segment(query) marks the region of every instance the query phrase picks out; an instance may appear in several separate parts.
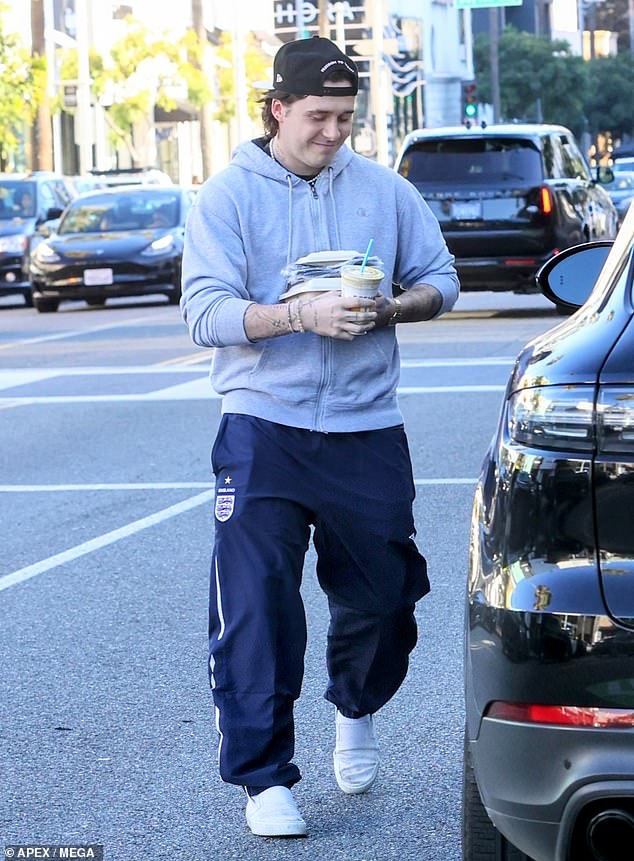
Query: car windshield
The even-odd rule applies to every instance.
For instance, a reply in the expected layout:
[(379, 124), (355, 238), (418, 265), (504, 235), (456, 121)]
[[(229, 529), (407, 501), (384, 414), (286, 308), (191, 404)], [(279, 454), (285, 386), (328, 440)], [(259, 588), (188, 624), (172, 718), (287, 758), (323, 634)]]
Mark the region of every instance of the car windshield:
[(541, 158), (539, 152), (530, 141), (516, 138), (488, 137), (487, 138), (422, 140), (412, 145), (402, 160), (399, 172), (416, 186), (435, 185), (463, 186), (468, 185), (490, 185), (514, 187), (518, 184), (532, 186), (540, 184), (542, 180)]
[(132, 231), (173, 227), (178, 224), (179, 214), (179, 196), (172, 192), (157, 191), (149, 193), (133, 194), (124, 193), (120, 194), (107, 193), (87, 195), (76, 200), (68, 209), (59, 227), (58, 234)]
[(35, 183), (27, 181), (0, 182), (0, 220), (4, 220), (22, 217), (35, 217), (36, 195)]

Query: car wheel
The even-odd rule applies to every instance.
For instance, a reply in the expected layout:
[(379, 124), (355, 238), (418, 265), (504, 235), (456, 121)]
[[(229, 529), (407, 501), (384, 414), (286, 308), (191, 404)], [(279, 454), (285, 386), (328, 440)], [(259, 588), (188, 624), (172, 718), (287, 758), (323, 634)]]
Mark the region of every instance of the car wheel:
[(59, 300), (52, 298), (35, 298), (34, 303), (36, 310), (41, 313), (57, 312), (59, 305)]
[(175, 305), (179, 304), (181, 296), (180, 290), (176, 290), (167, 294), (166, 295), (168, 299), (168, 304)]
[(100, 307), (104, 306), (106, 302), (105, 298), (90, 297), (85, 300), (87, 305), (93, 307)]
[(465, 740), (463, 763), (464, 775), (462, 805), (462, 861), (532, 861), (529, 857), (515, 847), (497, 830), (488, 816), (480, 796), (467, 744)]
[(22, 294), (24, 295), (25, 305), (28, 307), (33, 307), (33, 298), (31, 293), (30, 291), (27, 293)]

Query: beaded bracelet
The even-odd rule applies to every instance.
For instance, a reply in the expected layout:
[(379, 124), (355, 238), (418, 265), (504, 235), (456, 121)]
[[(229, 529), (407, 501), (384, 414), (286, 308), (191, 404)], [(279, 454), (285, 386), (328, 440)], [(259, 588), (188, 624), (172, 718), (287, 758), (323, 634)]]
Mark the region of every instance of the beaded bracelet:
[(291, 331), (295, 333), (304, 333), (305, 331), (301, 318), (301, 302), (297, 301), (289, 303), (289, 318)]

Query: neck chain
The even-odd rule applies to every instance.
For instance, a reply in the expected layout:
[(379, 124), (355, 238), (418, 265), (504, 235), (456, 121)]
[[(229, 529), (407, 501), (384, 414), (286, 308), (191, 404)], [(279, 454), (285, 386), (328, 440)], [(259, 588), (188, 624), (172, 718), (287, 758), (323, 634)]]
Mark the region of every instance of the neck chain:
[[(285, 170), (289, 170), (283, 163), (278, 156), (276, 149), (276, 136), (270, 139), (269, 144), (269, 148), (271, 156), (275, 162), (285, 169)], [(323, 171), (323, 167), (316, 175), (309, 180), (305, 180), (310, 183), (314, 183)], [(303, 175), (301, 178), (306, 179)]]

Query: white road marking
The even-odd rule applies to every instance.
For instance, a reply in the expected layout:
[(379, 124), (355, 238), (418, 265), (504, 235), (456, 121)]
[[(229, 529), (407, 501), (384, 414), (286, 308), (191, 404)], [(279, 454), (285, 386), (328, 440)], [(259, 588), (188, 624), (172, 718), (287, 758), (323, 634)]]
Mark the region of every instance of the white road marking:
[(0, 485), (0, 493), (23, 492), (31, 493), (52, 492), (99, 491), (114, 491), (123, 490), (127, 491), (148, 490), (163, 490), (211, 488), (210, 482), (142, 482), (138, 483), (101, 483), (45, 485)]
[(408, 368), (431, 367), (467, 367), (490, 366), (507, 366), (513, 364), (515, 357), (482, 357), (464, 358), (460, 358), (430, 359), (401, 359), (401, 368)]
[(9, 349), (13, 347), (19, 347), (32, 344), (83, 336), (115, 328), (123, 328), (140, 323), (146, 323), (157, 319), (159, 315), (146, 315), (99, 326), (95, 326), (84, 329), (70, 330), (47, 335), (6, 342), (0, 346), (0, 349)]
[[(221, 397), (211, 388), (208, 379), (204, 378), (149, 392), (125, 394), (86, 395), (26, 396), (0, 397), (0, 407), (5, 403), (15, 406), (65, 404), (108, 403), (126, 402), (143, 403), (170, 401), (216, 400)], [(456, 386), (405, 386), (397, 388), (397, 395), (402, 396), (424, 394), (489, 393), (505, 391), (506, 385), (458, 385)]]
[[(151, 375), (180, 374), (193, 377), (185, 382), (147, 392), (71, 395), (29, 395), (17, 393), (0, 397), (0, 407), (34, 405), (88, 403), (144, 402), (218, 399), (219, 395), (211, 387), (207, 368), (188, 365), (171, 365), (163, 363), (159, 365), (147, 366), (62, 367), (36, 369), (20, 368), (0, 370), (0, 390), (7, 390), (54, 378)], [(402, 368), (464, 367), (507, 366), (514, 360), (509, 357), (480, 357), (475, 359), (451, 358), (442, 359), (402, 360)], [(501, 392), (505, 390), (505, 385), (474, 385), (459, 386), (399, 386), (397, 393), (401, 395), (459, 393)]]
[[(44, 369), (6, 369), (0, 371), (0, 389), (7, 389), (58, 377), (165, 374), (191, 374), (196, 378), (147, 393), (96, 395), (74, 395), (19, 397), (0, 397), (0, 407), (27, 405), (117, 402), (147, 402), (173, 400), (198, 400), (219, 398), (210, 385), (206, 369), (191, 367), (162, 365), (154, 366), (48, 368)], [(203, 492), (189, 499), (21, 569), (0, 577), (0, 591), (116, 542), (213, 499), (214, 490), (208, 482), (141, 482), (45, 485), (0, 485), (0, 493), (50, 493), (73, 492), (193, 489), (204, 488)], [(504, 391), (505, 386), (472, 385), (468, 386), (403, 386), (398, 389), (399, 395), (498, 392)], [(503, 357), (491, 357), (477, 359), (403, 360), (403, 367), (451, 367), (486, 365), (507, 365), (513, 360)], [(476, 478), (420, 478), (414, 481), (416, 486), (475, 485)], [(28, 343), (73, 336), (85, 332), (70, 332), (19, 342)], [(118, 323), (111, 326), (96, 327), (93, 331), (115, 328)]]
[[(159, 490), (193, 488), (203, 487), (208, 489), (195, 496), (114, 530), (47, 558), (0, 577), (0, 591), (27, 580), (112, 544), (205, 503), (214, 497), (216, 490), (204, 482), (184, 482), (160, 483), (61, 485), (0, 485), (0, 492), (44, 492), (136, 490)], [(476, 478), (432, 478), (414, 480), (415, 486), (452, 485), (472, 485), (476, 483)]]
[[(197, 489), (201, 488), (212, 489), (210, 482), (140, 482), (138, 483), (111, 483), (40, 485), (0, 485), (0, 493), (43, 493), (113, 491), (146, 491), (150, 490), (159, 491), (182, 489)], [(415, 479), (414, 484), (418, 486), (431, 485), (468, 485), (476, 483), (477, 478), (430, 478), (426, 479)]]
[(57, 554), (8, 574), (0, 577), (0, 591), (32, 578), (38, 575), (130, 536), (205, 503), (212, 499), (214, 495), (214, 490), (209, 490), (143, 518), (130, 523), (123, 527), (116, 529)]
[(57, 376), (56, 372), (46, 369), (22, 369), (20, 370), (0, 370), (0, 390), (29, 384)]

